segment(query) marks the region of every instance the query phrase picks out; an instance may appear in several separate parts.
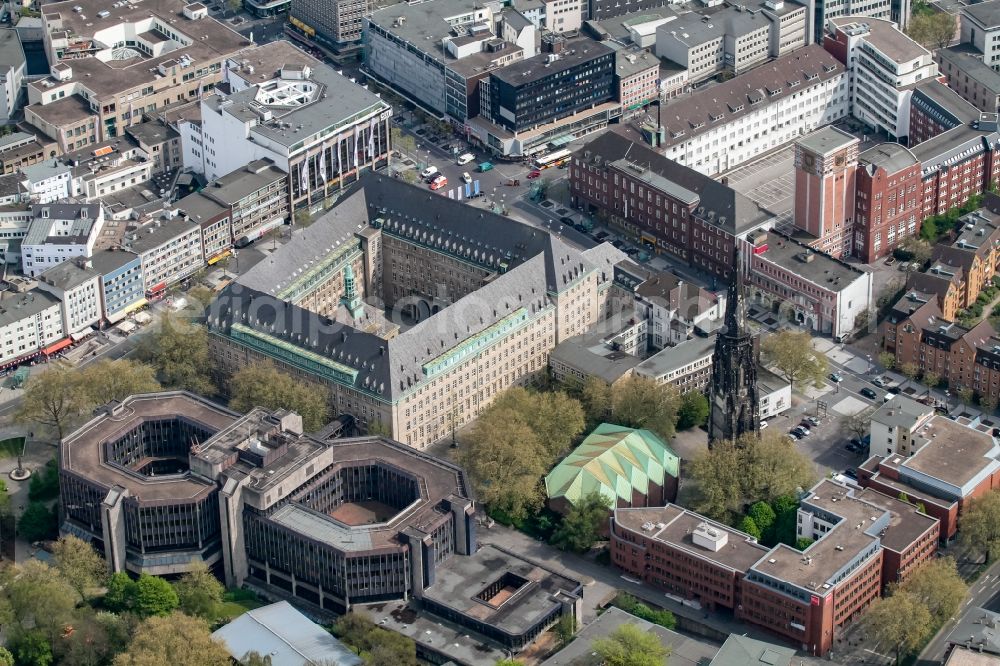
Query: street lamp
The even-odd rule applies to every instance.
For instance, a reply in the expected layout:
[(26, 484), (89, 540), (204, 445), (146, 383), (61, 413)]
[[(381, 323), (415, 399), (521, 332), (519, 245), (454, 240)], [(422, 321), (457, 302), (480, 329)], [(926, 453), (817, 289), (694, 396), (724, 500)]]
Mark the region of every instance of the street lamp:
[(868, 369), (867, 372), (871, 373), (872, 367), (872, 358), (870, 354), (866, 356), (868, 365)]

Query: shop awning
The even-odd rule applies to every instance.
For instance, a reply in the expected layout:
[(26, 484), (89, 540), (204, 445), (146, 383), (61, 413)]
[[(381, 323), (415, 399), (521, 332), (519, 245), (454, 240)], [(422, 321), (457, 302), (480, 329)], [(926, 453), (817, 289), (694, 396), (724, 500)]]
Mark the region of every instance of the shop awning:
[(144, 298), (141, 298), (125, 308), (115, 315), (122, 316), (126, 316), (134, 312), (144, 306), (148, 304), (148, 300)]
[(79, 341), (88, 337), (96, 332), (91, 328), (87, 328), (82, 331), (71, 333), (70, 336), (73, 342)]
[(231, 250), (227, 249), (211, 258), (207, 260), (207, 265), (213, 265), (218, 262), (230, 256), (231, 256)]
[(67, 347), (72, 344), (73, 340), (72, 338), (66, 338), (62, 340), (46, 347), (42, 351), (45, 355), (50, 355), (59, 351)]
[(568, 144), (573, 141), (573, 136), (569, 134), (558, 137), (550, 142), (552, 146), (557, 147), (561, 147)]
[(164, 291), (167, 287), (166, 282), (162, 282), (155, 285), (148, 290), (148, 293), (153, 294)]
[(124, 333), (128, 334), (136, 330), (138, 325), (134, 322), (126, 319), (126, 320), (120, 322), (117, 326), (118, 329)]
[(33, 352), (19, 357), (18, 357), (0, 365), (0, 369), (6, 369), (20, 364), (41, 354), (41, 350), (37, 350)]

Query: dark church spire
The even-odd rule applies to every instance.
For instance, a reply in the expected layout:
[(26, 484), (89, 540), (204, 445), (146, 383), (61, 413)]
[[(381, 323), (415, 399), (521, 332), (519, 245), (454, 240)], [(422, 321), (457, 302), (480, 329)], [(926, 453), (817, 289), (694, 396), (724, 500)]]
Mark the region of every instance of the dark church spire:
[(759, 433), (759, 394), (757, 384), (757, 350), (754, 338), (747, 323), (746, 278), (740, 246), (742, 241), (737, 240), (734, 252), (734, 270), (728, 290), (724, 325), (717, 334), (713, 362), (710, 401), (711, 411), (709, 422), (709, 442), (724, 439), (734, 439), (745, 433)]

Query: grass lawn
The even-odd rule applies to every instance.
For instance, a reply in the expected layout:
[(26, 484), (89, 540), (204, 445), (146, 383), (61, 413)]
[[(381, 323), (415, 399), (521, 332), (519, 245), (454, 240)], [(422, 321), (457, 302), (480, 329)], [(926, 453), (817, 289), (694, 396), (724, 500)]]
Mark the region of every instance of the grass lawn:
[(222, 601), (216, 608), (217, 619), (229, 621), (241, 615), (247, 611), (266, 605), (261, 601), (253, 593), (245, 590), (226, 590)]
[(14, 437), (0, 441), (0, 458), (13, 458), (21, 455), (24, 447), (25, 439), (24, 437)]

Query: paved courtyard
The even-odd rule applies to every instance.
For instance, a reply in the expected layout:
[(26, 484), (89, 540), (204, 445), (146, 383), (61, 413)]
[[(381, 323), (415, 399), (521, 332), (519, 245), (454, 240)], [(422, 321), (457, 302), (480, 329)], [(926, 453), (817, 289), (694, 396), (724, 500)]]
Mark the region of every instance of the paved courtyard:
[(728, 179), (728, 185), (775, 215), (778, 219), (778, 227), (791, 222), (794, 202), (794, 145), (789, 146), (768, 154), (757, 160), (740, 166), (721, 176), (720, 179)]

